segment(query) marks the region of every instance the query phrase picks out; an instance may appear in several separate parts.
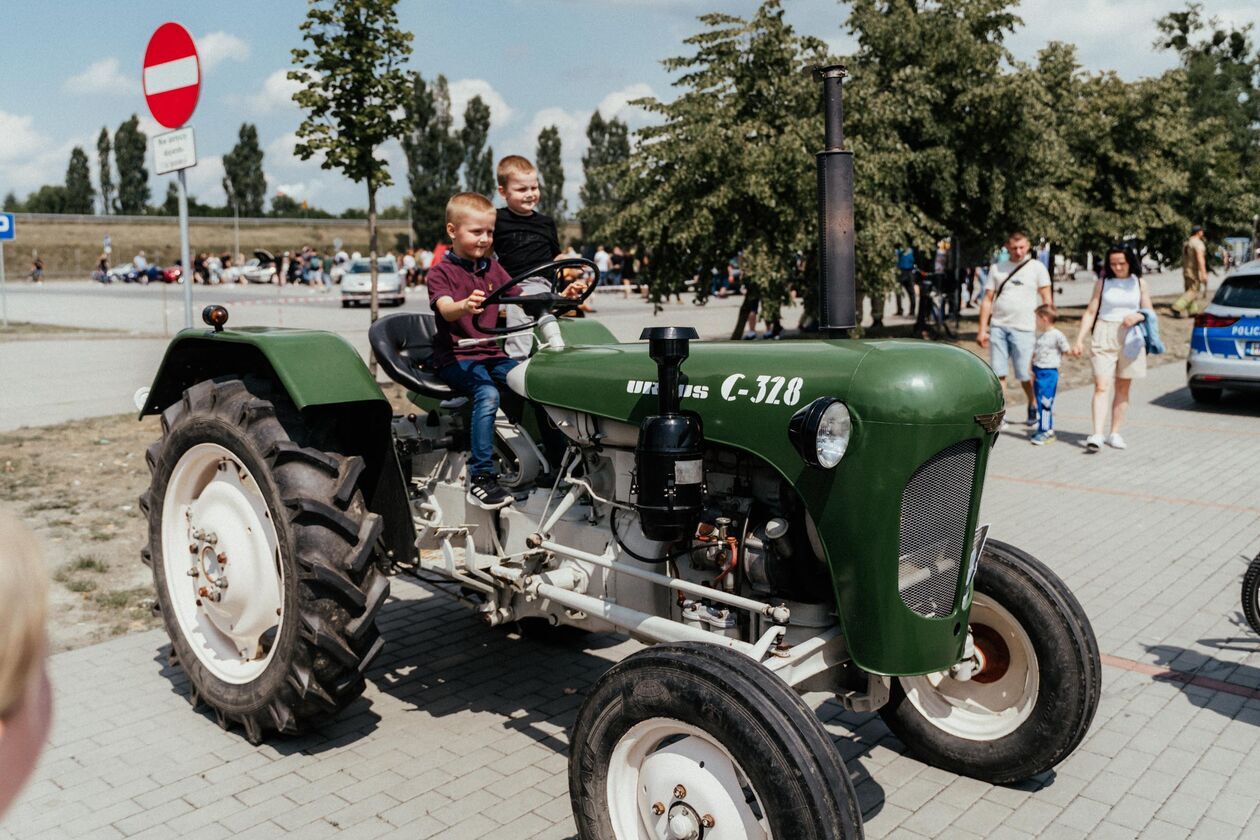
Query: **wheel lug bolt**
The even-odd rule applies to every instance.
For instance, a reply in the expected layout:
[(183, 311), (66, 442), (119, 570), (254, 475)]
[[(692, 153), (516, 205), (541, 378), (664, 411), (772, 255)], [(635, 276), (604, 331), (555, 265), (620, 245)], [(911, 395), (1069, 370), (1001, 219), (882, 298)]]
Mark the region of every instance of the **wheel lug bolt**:
[(227, 562), (227, 556), (225, 552), (219, 552), (216, 556), (217, 561), (222, 564)]
[(677, 784), (673, 792), (676, 799), (684, 799), (687, 793), (685, 787), (681, 784)]
[(703, 827), (708, 828), (713, 828), (715, 825), (715, 820), (713, 816), (709, 814), (705, 814), (701, 819), (701, 823)]
[(652, 805), (652, 812), (656, 815), (662, 815), (665, 811), (665, 805), (661, 802), (658, 801)]
[(189, 550), (191, 554), (197, 554), (198, 550), (196, 544), (189, 544)]

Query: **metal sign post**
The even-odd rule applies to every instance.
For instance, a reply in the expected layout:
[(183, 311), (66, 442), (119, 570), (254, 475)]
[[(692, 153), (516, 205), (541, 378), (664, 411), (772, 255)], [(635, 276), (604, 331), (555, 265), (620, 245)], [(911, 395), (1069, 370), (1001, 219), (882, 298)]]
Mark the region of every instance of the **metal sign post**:
[(177, 172), (179, 222), (181, 244), (181, 281), (184, 286), (184, 327), (190, 329), (193, 325), (193, 311), (192, 292), (193, 278), (191, 269), (188, 225), (186, 169), (196, 165), (196, 154), (193, 130), (189, 125), (178, 130), (153, 137), (155, 172), (160, 175), (173, 171)]
[(174, 22), (168, 22), (159, 27), (149, 39), (143, 61), (143, 85), (146, 102), (154, 118), (162, 125), (177, 130), (154, 137), (155, 172), (160, 175), (177, 170), (178, 196), (181, 242), (181, 279), (184, 285), (185, 328), (192, 328), (192, 268), (189, 255), (186, 178), (184, 170), (197, 164), (192, 128), (184, 125), (194, 112), (199, 96), (202, 78), (199, 59), (194, 40), (184, 27)]
[(4, 241), (13, 240), (15, 236), (15, 220), (12, 213), (0, 213), (0, 326), (8, 328), (7, 311), (7, 302), (5, 289)]
[(178, 174), (178, 203), (181, 246), (181, 278), (184, 288), (184, 320), (186, 329), (193, 327), (193, 296), (192, 292), (193, 280), (190, 259), (186, 178), (184, 169), (179, 169)]

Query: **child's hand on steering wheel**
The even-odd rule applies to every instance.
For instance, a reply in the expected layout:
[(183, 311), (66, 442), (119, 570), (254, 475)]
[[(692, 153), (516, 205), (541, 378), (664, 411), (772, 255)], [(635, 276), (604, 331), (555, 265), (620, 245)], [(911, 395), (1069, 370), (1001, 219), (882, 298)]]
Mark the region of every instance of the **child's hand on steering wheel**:
[(563, 289), (562, 295), (567, 298), (573, 299), (581, 296), (587, 290), (587, 283), (583, 280), (577, 280), (572, 282)]
[(481, 305), (485, 298), (485, 294), (482, 290), (478, 289), (472, 292), (469, 296), (460, 303), (463, 309), (466, 313), (475, 315), (480, 314), (483, 310)]

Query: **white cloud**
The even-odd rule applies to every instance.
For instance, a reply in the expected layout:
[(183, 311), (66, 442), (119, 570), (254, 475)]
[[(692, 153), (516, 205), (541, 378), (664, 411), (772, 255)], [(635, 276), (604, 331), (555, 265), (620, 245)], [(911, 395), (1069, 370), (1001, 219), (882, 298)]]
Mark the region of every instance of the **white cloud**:
[(255, 112), (265, 114), (281, 109), (293, 109), (297, 107), (292, 98), (293, 94), (302, 88), (301, 83), (287, 78), (288, 69), (280, 69), (269, 75), (258, 92), (248, 98), (248, 103)]
[(597, 109), (605, 119), (617, 118), (628, 123), (641, 123), (647, 120), (648, 114), (640, 108), (630, 105), (631, 101), (636, 99), (656, 96), (653, 90), (647, 83), (636, 83), (620, 90), (609, 93), (600, 102)]
[(203, 73), (212, 69), (219, 64), (228, 59), (239, 62), (246, 60), (250, 54), (250, 47), (244, 40), (239, 37), (223, 31), (215, 31), (202, 36), (196, 43), (199, 59)]
[(138, 94), (142, 90), (138, 80), (124, 75), (121, 71), (119, 59), (111, 57), (93, 63), (82, 72), (67, 79), (62, 86), (66, 92), (76, 94)]
[[(224, 171), (221, 156), (199, 157), (197, 165), (187, 171), (188, 192), (202, 204), (223, 205), (227, 199), (222, 186)], [(171, 174), (162, 178), (175, 178), (174, 172)]]
[(480, 79), (462, 79), (449, 83), (453, 121), (456, 127), (462, 127), (467, 103), (475, 96), (479, 96), (490, 107), (492, 128), (510, 123), (515, 113), (500, 93), (487, 81)]
[(33, 128), (34, 117), (12, 114), (0, 110), (0, 137), (4, 138), (0, 145), (0, 163), (22, 159), (36, 151), (45, 145), (45, 138)]

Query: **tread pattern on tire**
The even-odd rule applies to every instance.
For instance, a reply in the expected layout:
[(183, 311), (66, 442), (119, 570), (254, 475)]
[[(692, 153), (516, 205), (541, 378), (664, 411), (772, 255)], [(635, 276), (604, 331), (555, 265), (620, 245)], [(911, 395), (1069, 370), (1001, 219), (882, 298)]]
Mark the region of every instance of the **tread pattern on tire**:
[[(810, 798), (825, 804), (824, 814), (791, 813), (784, 818), (799, 821), (788, 836), (851, 840), (863, 837), (861, 810), (844, 763), (822, 723), (789, 686), (762, 666), (743, 655), (714, 644), (687, 642), (656, 645), (634, 654), (610, 668), (593, 687), (580, 710), (571, 741), (569, 778), (570, 794), (581, 837), (585, 840), (613, 840), (604, 831), (597, 803), (603, 801), (598, 781), (590, 771), (597, 763), (596, 751), (600, 746), (593, 735), (607, 726), (606, 718), (634, 705), (633, 689), (621, 690), (648, 680), (675, 677), (706, 682), (721, 697), (738, 698), (743, 705), (742, 714), (749, 726), (774, 731), (788, 752), (805, 759), (781, 768), (785, 774), (777, 778), (778, 787), (791, 783), (808, 790)], [(630, 718), (653, 716), (632, 711), (625, 713)], [(713, 709), (697, 709), (702, 716), (712, 717)], [(816, 816), (826, 820), (825, 824), (812, 822)]]
[[(169, 452), (172, 436), (220, 443), (225, 431), (244, 441), (267, 475), (254, 477), (273, 488), (274, 515), (282, 545), (288, 532), (298, 599), (297, 628), (283, 678), (251, 703), (229, 703), (215, 696), (215, 679), (192, 657), (178, 657), (193, 686), (192, 701), (211, 706), (221, 726), (241, 725), (249, 742), (258, 744), (269, 730), (294, 735), (335, 714), (360, 695), (365, 687), (363, 672), (382, 644), (375, 620), (389, 593), (389, 580), (372, 563), (382, 526), (379, 515), (368, 511), (358, 484), (365, 470), (362, 458), (325, 450), (319, 430), (310, 428), (285, 396), (263, 380), (224, 377), (195, 384), (161, 414), (162, 437), (145, 451), (153, 481), (138, 502), (150, 520), (150, 541), (141, 556), (154, 570), (159, 602), (167, 596), (156, 575), (161, 564), (161, 510), (166, 481), (181, 452)], [(174, 642), (178, 625), (172, 615), (165, 618)]]
[[(1095, 715), (1100, 700), (1102, 675), (1099, 649), (1092, 628), (1080, 603), (1058, 576), (1030, 554), (1001, 541), (990, 539), (987, 544), (985, 560), (1000, 563), (1010, 572), (1019, 576), (1060, 617), (1056, 624), (1066, 629), (1070, 637), (1069, 649), (1079, 654), (1074, 670), (1081, 702), (1069, 734), (1055, 741), (1052, 750), (1043, 749), (1052, 740), (1044, 736), (1033, 738), (1043, 753), (1035, 755), (1031, 744), (1021, 764), (996, 769), (985, 766), (985, 761), (997, 753), (990, 746), (996, 742), (985, 742), (985, 749), (970, 755), (954, 755), (946, 748), (938, 749), (924, 743), (915, 723), (924, 719), (907, 698), (899, 680), (893, 680), (891, 700), (879, 711), (885, 722), (916, 756), (937, 767), (997, 784), (1016, 782), (1049, 769), (1071, 754), (1084, 738)], [(998, 741), (1016, 737), (1032, 722), (1031, 718), (1020, 729)], [(942, 733), (942, 740), (948, 742), (951, 737)]]
[(1260, 634), (1260, 594), (1260, 553), (1250, 561), (1243, 579), (1241, 598), (1242, 609), (1245, 619), (1255, 633)]

